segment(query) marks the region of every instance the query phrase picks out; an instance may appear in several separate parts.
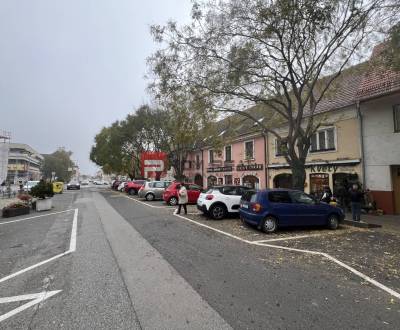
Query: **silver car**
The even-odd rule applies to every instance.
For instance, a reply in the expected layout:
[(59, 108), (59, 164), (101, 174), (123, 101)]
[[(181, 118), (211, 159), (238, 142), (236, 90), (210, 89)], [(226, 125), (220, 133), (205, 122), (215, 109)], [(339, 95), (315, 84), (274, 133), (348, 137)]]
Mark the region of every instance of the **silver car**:
[(152, 181), (150, 182), (146, 182), (139, 190), (138, 194), (139, 198), (144, 198), (148, 201), (150, 201), (158, 199), (162, 199), (162, 197), (163, 193), (168, 186), (173, 182), (169, 181)]

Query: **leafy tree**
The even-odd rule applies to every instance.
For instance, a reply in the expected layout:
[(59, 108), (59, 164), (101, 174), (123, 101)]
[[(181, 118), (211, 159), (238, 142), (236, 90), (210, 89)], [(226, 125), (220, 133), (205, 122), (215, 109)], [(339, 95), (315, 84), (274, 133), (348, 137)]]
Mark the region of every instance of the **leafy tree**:
[(67, 170), (75, 165), (71, 159), (72, 151), (67, 151), (63, 148), (60, 148), (53, 153), (44, 155), (44, 159), (42, 167), (42, 172), (44, 177), (48, 179), (52, 178), (52, 172), (56, 172), (55, 176), (61, 181), (67, 182), (70, 180), (73, 173)]
[[(238, 113), (257, 122), (264, 134), (271, 134), (277, 138), (279, 144), (287, 145), (284, 155), (293, 172), (293, 187), (303, 190), (305, 179), (305, 163), (310, 145), (310, 138), (325, 121), (317, 117), (319, 103), (330, 91), (333, 83), (346, 67), (366, 50), (373, 37), (379, 37), (379, 33), (387, 29), (393, 21), (398, 20), (400, 11), (398, 0), (229, 0), (194, 2), (191, 23), (180, 28), (173, 21), (164, 26), (152, 26), (152, 32), (155, 40), (164, 47), (155, 53), (149, 60), (154, 78), (154, 85), (162, 94), (167, 95), (184, 85), (201, 90), (204, 97), (219, 111)], [(263, 106), (270, 120), (261, 122), (249, 111), (242, 111), (254, 105)], [(285, 133), (277, 129), (282, 123), (288, 127)]]

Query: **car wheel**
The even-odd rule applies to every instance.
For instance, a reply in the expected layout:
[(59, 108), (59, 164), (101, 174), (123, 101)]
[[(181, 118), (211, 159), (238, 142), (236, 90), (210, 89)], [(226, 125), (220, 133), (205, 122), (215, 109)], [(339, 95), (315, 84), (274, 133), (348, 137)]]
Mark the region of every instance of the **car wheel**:
[(328, 221), (328, 227), (333, 230), (336, 230), (339, 226), (339, 221), (337, 216), (333, 214), (329, 216)]
[(128, 194), (131, 195), (136, 195), (137, 193), (135, 189), (129, 189)]
[(153, 201), (155, 198), (154, 194), (150, 193), (146, 195), (145, 198), (147, 201)]
[(276, 231), (277, 229), (277, 221), (274, 217), (270, 216), (267, 216), (264, 220), (262, 224), (262, 230), (266, 233), (272, 233)]
[(212, 206), (209, 212), (212, 218), (216, 220), (220, 220), (224, 218), (226, 215), (226, 208), (225, 206), (221, 204), (217, 204), (217, 205)]
[(175, 197), (171, 197), (168, 202), (169, 205), (172, 206), (176, 206), (178, 203), (178, 199)]

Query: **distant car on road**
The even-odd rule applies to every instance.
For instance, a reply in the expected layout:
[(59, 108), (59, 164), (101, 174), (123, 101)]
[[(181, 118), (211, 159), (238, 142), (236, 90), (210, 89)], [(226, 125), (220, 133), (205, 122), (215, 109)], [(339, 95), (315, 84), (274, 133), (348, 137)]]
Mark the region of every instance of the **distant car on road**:
[(146, 182), (139, 190), (138, 195), (140, 198), (144, 198), (149, 201), (155, 200), (158, 199), (162, 199), (163, 193), (167, 187), (171, 184), (171, 181), (154, 181), (150, 182)]
[(201, 193), (197, 201), (197, 208), (205, 214), (210, 216), (216, 220), (220, 220), (224, 218), (229, 213), (239, 213), (240, 201), (241, 197), (246, 191), (250, 189), (249, 187), (243, 186), (225, 185), (227, 186), (218, 186), (208, 189), (205, 193)]
[(84, 186), (85, 184), (85, 186), (88, 185), (89, 185), (89, 181), (87, 180), (83, 180), (81, 184), (82, 185)]
[(344, 214), (341, 208), (324, 203), (317, 200), (301, 191), (285, 189), (268, 189), (270, 190), (253, 191), (249, 191), (244, 194), (241, 200), (240, 213), (241, 220), (245, 223), (255, 225), (260, 229), (267, 233), (275, 232), (279, 227), (298, 226), (327, 226), (332, 229), (337, 229), (339, 225), (344, 219)]
[(38, 181), (27, 181), (25, 185), (23, 186), (23, 190), (26, 192), (30, 192), (32, 188), (38, 184), (40, 182)]
[(135, 181), (127, 182), (125, 185), (125, 192), (129, 194), (130, 195), (134, 195), (138, 194), (139, 189), (146, 183), (146, 180), (133, 180)]
[[(168, 204), (172, 206), (174, 206), (178, 204), (178, 192), (182, 184), (181, 182), (174, 182), (164, 191), (163, 196), (163, 200)], [(202, 188), (199, 186), (192, 183), (184, 183), (185, 188), (186, 187), (188, 195), (188, 203), (191, 204), (196, 204), (198, 198), (201, 192)]]
[(80, 189), (80, 185), (78, 181), (70, 181), (67, 185), (67, 190), (75, 189), (79, 190)]

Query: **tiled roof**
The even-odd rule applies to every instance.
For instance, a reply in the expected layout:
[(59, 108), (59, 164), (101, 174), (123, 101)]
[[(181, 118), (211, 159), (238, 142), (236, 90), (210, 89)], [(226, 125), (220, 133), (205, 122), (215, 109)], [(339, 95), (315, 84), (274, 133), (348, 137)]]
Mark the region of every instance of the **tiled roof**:
[(365, 73), (357, 92), (356, 99), (363, 100), (380, 96), (395, 92), (400, 90), (400, 72), (389, 71), (389, 70), (376, 69)]

